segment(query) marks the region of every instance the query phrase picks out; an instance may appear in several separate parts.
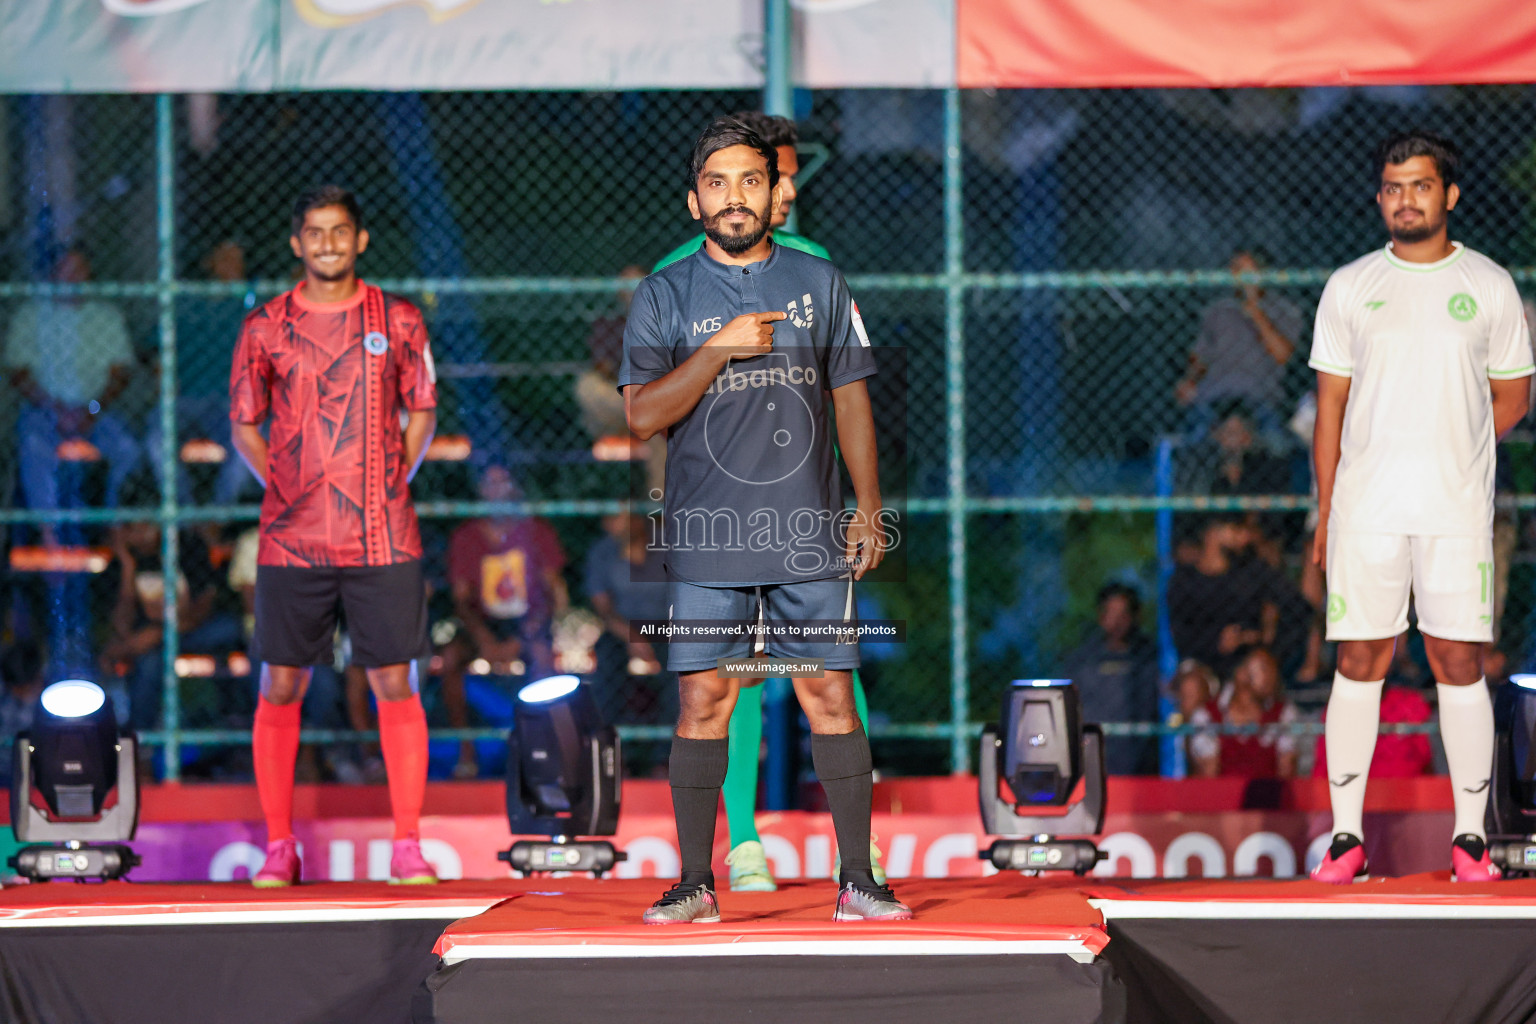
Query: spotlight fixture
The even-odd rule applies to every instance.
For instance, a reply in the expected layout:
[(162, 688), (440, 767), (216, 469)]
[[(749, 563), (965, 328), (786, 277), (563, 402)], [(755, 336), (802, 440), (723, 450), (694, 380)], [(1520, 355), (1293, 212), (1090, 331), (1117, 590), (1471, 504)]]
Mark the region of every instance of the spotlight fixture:
[(22, 876), (39, 881), (57, 878), (108, 879), (121, 877), (141, 861), (125, 843), (135, 835), (138, 813), (135, 740), (131, 733), (120, 733), (103, 689), (93, 682), (76, 679), (53, 683), (43, 691), (33, 728), (16, 736), (10, 815), (18, 841), (43, 844), (25, 847), (8, 861)]
[(520, 840), (497, 856), (525, 877), (538, 872), (590, 872), (599, 878), (626, 856), (605, 840), (581, 840), (582, 836), (612, 836), (616, 830), (621, 797), (620, 743), (615, 729), (603, 723), (589, 687), (574, 675), (555, 675), (524, 685), (516, 695), (513, 727), (509, 737), (506, 785), (507, 813), (512, 834), (548, 835), (550, 840)]
[(1536, 674), (1514, 674), (1508, 684), (1497, 689), (1494, 700), (1496, 732), (1486, 823), (1490, 859), (1503, 868), (1506, 879), (1536, 874)]
[(1079, 696), (1070, 679), (1016, 679), (1003, 703), (1004, 728), (989, 724), (982, 732), (978, 765), (980, 810), (985, 831), (992, 835), (1027, 838), (1001, 838), (978, 856), (1001, 870), (1031, 871), (1068, 870), (1083, 876), (1104, 856), (1088, 837), (1102, 832), (1106, 789), (1102, 731), (1095, 725), (1081, 723)]

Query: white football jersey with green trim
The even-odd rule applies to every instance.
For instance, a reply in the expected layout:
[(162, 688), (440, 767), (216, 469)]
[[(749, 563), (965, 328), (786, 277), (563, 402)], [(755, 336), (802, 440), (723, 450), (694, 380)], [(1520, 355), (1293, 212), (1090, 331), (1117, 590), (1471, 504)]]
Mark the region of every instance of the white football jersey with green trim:
[(1492, 529), (1495, 440), (1489, 380), (1520, 378), (1536, 372), (1520, 297), (1509, 272), (1485, 256), (1454, 242), (1454, 253), (1433, 264), (1410, 263), (1394, 255), (1390, 244), (1337, 270), (1330, 278), (1319, 303), (1309, 365), (1320, 372), (1351, 379), (1330, 519), (1333, 528), (1354, 532), (1418, 535), (1480, 535)]

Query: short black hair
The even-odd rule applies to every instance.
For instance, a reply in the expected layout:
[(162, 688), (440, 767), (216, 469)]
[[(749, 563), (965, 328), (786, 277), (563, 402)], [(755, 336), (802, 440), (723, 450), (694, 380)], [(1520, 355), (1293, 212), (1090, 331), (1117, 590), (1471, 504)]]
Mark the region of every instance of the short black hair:
[(787, 117), (767, 114), (759, 111), (740, 111), (729, 116), (753, 130), (759, 135), (772, 147), (793, 146), (799, 144), (799, 134), (794, 121)]
[(1390, 164), (1400, 164), (1415, 157), (1429, 157), (1433, 159), (1444, 186), (1448, 188), (1458, 180), (1462, 159), (1460, 150), (1449, 138), (1420, 128), (1391, 134), (1378, 145), (1374, 156), (1376, 181), (1379, 185), (1385, 167)]
[(1194, 536), (1202, 541), (1211, 530), (1218, 527), (1239, 525), (1242, 521), (1242, 517), (1240, 513), (1234, 510), (1221, 509), (1204, 513), (1197, 522)]
[(27, 686), (40, 681), (44, 671), (45, 657), (41, 646), (36, 640), (24, 639), (15, 642), (0, 655), (0, 677), (7, 688)]
[(355, 229), (361, 231), (364, 226), (361, 205), (353, 192), (338, 185), (326, 184), (308, 189), (299, 195), (293, 207), (292, 224), (292, 234), (296, 237), (301, 233), (306, 215), (312, 210), (333, 206), (340, 206), (346, 209), (353, 222)]
[(690, 191), (696, 190), (699, 177), (709, 157), (718, 151), (738, 145), (745, 145), (759, 152), (767, 162), (770, 190), (779, 183), (777, 151), (752, 127), (733, 117), (721, 117), (712, 122), (698, 138), (691, 155), (689, 186)]
[(1098, 592), (1095, 603), (1096, 608), (1101, 609), (1110, 600), (1117, 597), (1124, 599), (1127, 603), (1133, 618), (1139, 615), (1141, 605), (1139, 593), (1132, 587), (1122, 583), (1112, 582), (1103, 586)]
[(1258, 245), (1243, 245), (1235, 249), (1232, 254), (1231, 259), (1235, 259), (1242, 255), (1248, 255), (1261, 270), (1273, 265), (1273, 257), (1265, 247)]
[(1250, 402), (1243, 398), (1235, 398), (1217, 399), (1212, 405), (1215, 423), (1219, 424), (1234, 416), (1238, 417), (1251, 429), (1256, 422), (1256, 415)]

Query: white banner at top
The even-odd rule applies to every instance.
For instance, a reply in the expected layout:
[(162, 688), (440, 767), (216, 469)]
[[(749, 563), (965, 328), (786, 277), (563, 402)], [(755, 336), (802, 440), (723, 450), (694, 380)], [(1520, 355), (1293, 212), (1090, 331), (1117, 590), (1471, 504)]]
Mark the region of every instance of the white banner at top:
[[(761, 0), (0, 0), (0, 92), (204, 92), (348, 89), (405, 90), (756, 88), (762, 86), (763, 6)], [(942, 86), (954, 82), (955, 0), (793, 0), (796, 84), (814, 87)]]

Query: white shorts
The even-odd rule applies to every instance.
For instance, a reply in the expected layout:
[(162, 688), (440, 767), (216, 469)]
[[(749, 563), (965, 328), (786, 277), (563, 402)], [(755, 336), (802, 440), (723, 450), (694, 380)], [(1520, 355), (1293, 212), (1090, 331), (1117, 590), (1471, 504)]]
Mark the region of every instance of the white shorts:
[(1494, 573), (1491, 536), (1417, 536), (1329, 531), (1327, 538), (1327, 640), (1375, 640), (1398, 636), (1407, 628), (1410, 588), (1414, 599), (1420, 632), (1430, 636), (1454, 641), (1483, 642), (1492, 641)]

